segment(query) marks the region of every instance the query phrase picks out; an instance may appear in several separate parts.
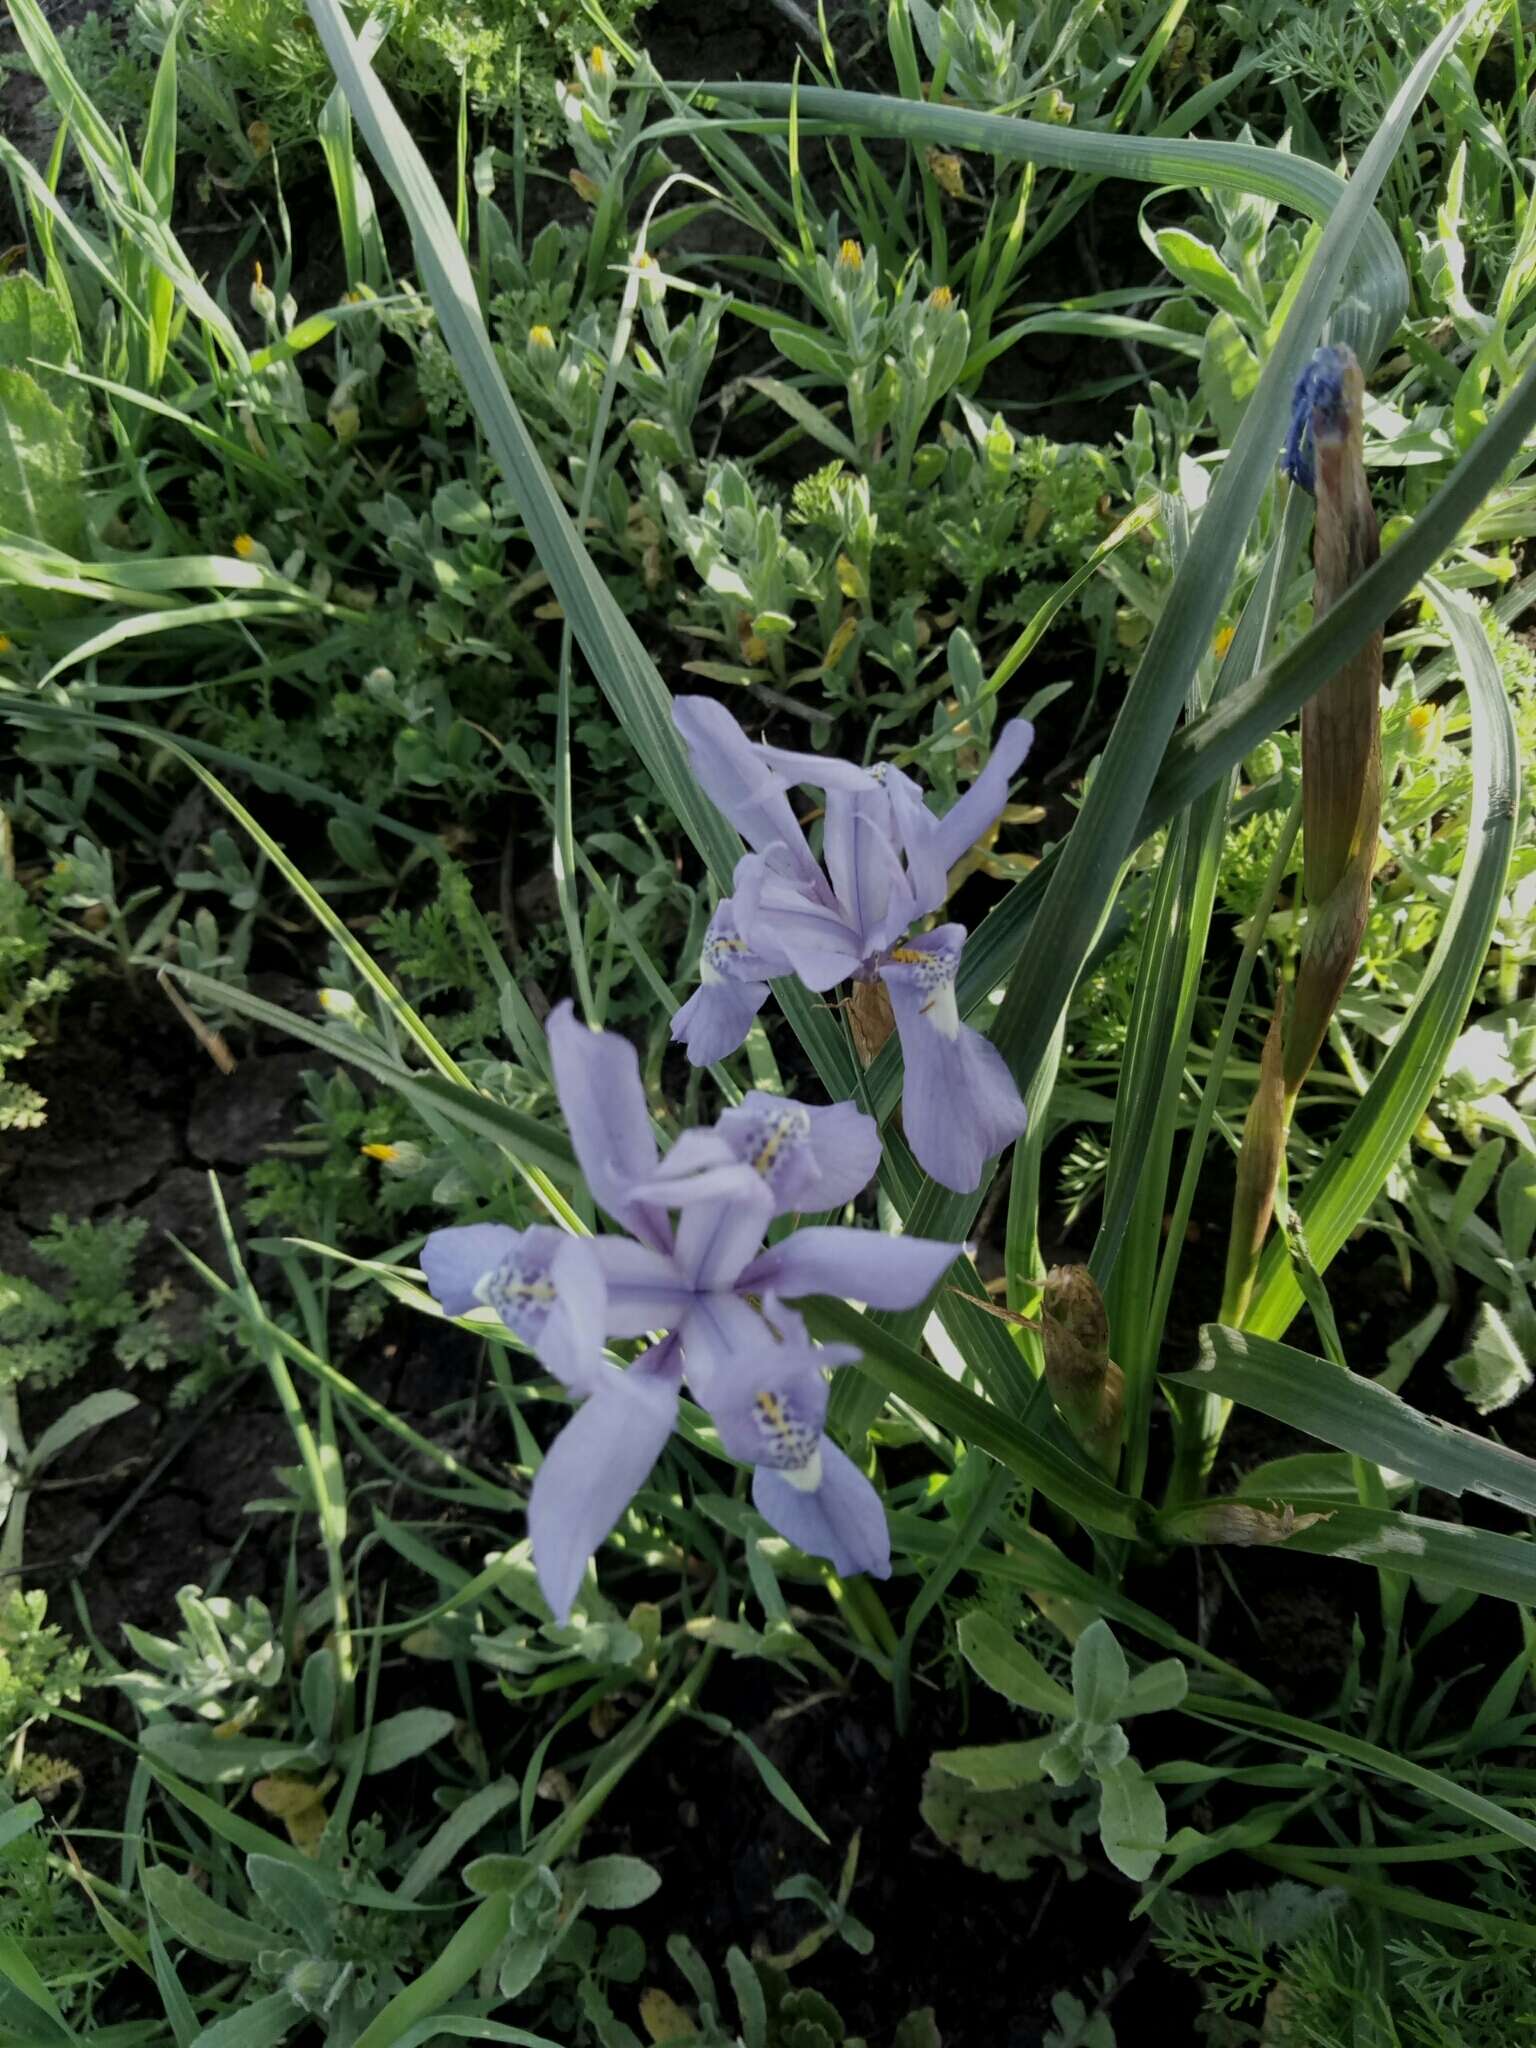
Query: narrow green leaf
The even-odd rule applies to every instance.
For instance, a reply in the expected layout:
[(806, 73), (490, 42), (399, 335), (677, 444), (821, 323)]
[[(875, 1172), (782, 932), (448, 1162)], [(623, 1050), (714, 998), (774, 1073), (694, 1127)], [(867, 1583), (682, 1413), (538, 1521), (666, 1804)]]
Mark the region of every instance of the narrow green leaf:
[(263, 1949), (273, 1945), (270, 1932), (216, 1902), (189, 1879), (165, 1864), (153, 1865), (144, 1873), (144, 1888), (151, 1905), (182, 1942), (216, 1961), (238, 1964), (253, 1964)]
[(1231, 1399), (1341, 1449), (1390, 1468), (1449, 1495), (1477, 1494), (1527, 1514), (1536, 1515), (1536, 1460), (1459, 1427), (1424, 1416), (1387, 1388), (1320, 1358), (1252, 1333), (1209, 1324), (1201, 1332), (1201, 1364), (1196, 1370), (1169, 1378), (1167, 1384)]

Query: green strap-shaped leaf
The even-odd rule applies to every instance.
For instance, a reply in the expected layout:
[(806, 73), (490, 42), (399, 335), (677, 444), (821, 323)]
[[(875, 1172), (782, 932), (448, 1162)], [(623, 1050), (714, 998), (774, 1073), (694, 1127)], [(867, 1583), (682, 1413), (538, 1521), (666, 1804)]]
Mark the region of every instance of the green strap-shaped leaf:
[(1536, 1514), (1536, 1460), (1459, 1427), (1430, 1418), (1381, 1385), (1321, 1358), (1248, 1332), (1211, 1324), (1201, 1331), (1201, 1364), (1196, 1370), (1170, 1378), (1167, 1384), (1236, 1401), (1332, 1446), (1367, 1458), (1452, 1496), (1475, 1493), (1527, 1514)]

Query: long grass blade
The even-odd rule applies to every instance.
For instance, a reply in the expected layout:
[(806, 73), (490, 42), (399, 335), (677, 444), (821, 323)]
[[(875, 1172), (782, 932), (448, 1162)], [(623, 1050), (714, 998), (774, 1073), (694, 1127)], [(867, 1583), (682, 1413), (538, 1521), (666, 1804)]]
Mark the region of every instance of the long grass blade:
[(1324, 1359), (1276, 1342), (1216, 1324), (1202, 1330), (1200, 1367), (1165, 1382), (1240, 1403), (1330, 1445), (1368, 1459), (1452, 1496), (1473, 1493), (1529, 1515), (1536, 1515), (1536, 1460), (1467, 1430), (1425, 1416), (1384, 1386)]

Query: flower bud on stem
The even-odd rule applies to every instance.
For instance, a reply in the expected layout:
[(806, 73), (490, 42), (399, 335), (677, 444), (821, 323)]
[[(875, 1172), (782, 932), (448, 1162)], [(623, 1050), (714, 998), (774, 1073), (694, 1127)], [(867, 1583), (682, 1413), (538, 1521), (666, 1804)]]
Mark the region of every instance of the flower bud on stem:
[[(1381, 629), (1305, 705), (1302, 714), (1303, 899), (1306, 912), (1301, 954), (1289, 1008), (1279, 999), (1262, 1054), (1259, 1083), (1243, 1129), (1220, 1318), (1239, 1327), (1248, 1310), (1272, 1218), (1293, 1110), (1357, 960), (1369, 916), (1381, 809), (1380, 701), (1382, 682)], [(1316, 500), (1314, 617), (1322, 618), (1379, 558), (1379, 530), (1363, 466), (1362, 371), (1347, 347), (1319, 348), (1297, 386), (1284, 468)], [(1169, 1497), (1176, 1502), (1202, 1492), (1223, 1428), (1227, 1403), (1208, 1403), (1201, 1429), (1181, 1429)]]
[(1086, 1266), (1052, 1267), (1044, 1285), (1040, 1322), (1047, 1384), (1055, 1405), (1072, 1434), (1112, 1480), (1118, 1468), (1124, 1428), (1124, 1375), (1109, 1356), (1110, 1334), (1105, 1304)]

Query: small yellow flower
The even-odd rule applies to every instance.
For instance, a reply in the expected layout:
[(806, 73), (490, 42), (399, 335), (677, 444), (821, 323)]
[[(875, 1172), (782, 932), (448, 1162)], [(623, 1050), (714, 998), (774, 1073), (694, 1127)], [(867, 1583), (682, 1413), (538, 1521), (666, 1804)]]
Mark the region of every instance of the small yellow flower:
[(541, 323), (531, 326), (528, 335), (528, 346), (531, 352), (553, 352), (555, 345), (555, 339), (550, 327)]
[(1218, 660), (1224, 659), (1228, 652), (1235, 636), (1235, 629), (1229, 625), (1218, 630), (1213, 640), (1213, 652)]
[(1435, 709), (1430, 703), (1418, 703), (1413, 706), (1408, 715), (1409, 725), (1415, 730), (1422, 733), (1431, 726), (1435, 718)]
[(0, 632), (0, 656), (8, 655), (13, 652), (14, 644), (8, 635)]
[(243, 532), (235, 536), (232, 545), (234, 554), (242, 560), (249, 560), (256, 554), (257, 543), (250, 534)]
[(589, 59), (589, 69), (595, 75), (601, 77), (606, 75), (609, 67), (605, 49), (600, 45), (595, 45), (592, 50)]
[(927, 302), (930, 308), (937, 310), (951, 309), (955, 303), (954, 294), (948, 285), (938, 285), (930, 294)]
[(369, 1143), (360, 1148), (362, 1155), (382, 1163), (390, 1163), (398, 1157), (399, 1148), (395, 1145), (382, 1143)]
[(837, 259), (837, 268), (857, 272), (863, 268), (864, 256), (860, 243), (853, 239), (845, 239), (841, 244)]

